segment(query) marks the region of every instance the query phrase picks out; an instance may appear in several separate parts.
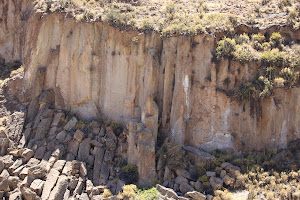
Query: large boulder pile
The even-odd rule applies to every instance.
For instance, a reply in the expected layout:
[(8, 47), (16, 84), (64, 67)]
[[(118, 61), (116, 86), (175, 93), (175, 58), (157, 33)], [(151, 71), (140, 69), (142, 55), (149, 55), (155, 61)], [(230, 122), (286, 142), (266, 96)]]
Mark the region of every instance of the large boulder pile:
[(44, 91), (40, 96), (32, 101), (28, 109), (23, 135), (19, 142), (15, 144), (7, 144), (5, 133), (1, 132), (1, 152), (4, 155), (0, 157), (0, 198), (19, 199), (62, 199), (74, 198), (77, 199), (103, 199), (103, 193), (105, 189), (109, 189), (114, 195), (122, 190), (123, 181), (119, 179), (120, 165), (123, 161), (122, 155), (127, 155), (127, 136), (122, 133), (115, 133), (115, 127), (109, 123), (95, 120), (85, 123), (69, 113), (53, 108), (52, 105), (54, 99), (52, 91)]

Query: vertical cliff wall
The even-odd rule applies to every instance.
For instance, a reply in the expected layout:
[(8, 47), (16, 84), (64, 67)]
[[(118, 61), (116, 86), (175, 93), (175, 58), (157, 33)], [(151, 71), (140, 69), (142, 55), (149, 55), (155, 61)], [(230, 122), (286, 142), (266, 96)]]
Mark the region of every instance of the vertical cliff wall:
[(70, 109), (86, 118), (91, 118), (102, 114), (112, 119), (127, 123), (129, 119), (140, 119), (142, 110), (147, 97), (151, 93), (159, 109), (159, 135), (169, 136), (180, 145), (191, 145), (209, 150), (217, 147), (222, 148), (235, 148), (242, 151), (257, 150), (272, 146), (285, 147), (288, 141), (300, 137), (300, 127), (299, 88), (294, 88), (287, 90), (281, 89), (275, 90), (275, 95), (257, 102), (237, 102), (221, 91), (236, 88), (244, 81), (252, 79), (258, 66), (252, 63), (244, 65), (231, 61), (226, 60), (217, 65), (212, 62), (212, 52), (216, 45), (215, 38), (210, 35), (199, 35), (192, 38), (182, 37), (161, 38), (158, 34), (140, 34), (134, 31), (123, 31), (101, 22), (91, 23), (79, 23), (63, 14), (51, 14), (46, 16), (33, 12), (30, 0), (21, 2), (7, 0), (0, 2), (0, 57), (8, 61), (21, 60), (25, 69), (24, 77), (17, 89), (11, 89), (21, 101), (28, 102), (34, 97), (38, 95), (43, 88), (53, 88), (55, 92), (55, 103), (58, 108)]

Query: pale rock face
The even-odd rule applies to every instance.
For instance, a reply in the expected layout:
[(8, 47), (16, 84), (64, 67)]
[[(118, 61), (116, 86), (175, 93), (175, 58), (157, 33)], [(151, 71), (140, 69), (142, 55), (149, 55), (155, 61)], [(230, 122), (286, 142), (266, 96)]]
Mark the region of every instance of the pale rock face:
[[(9, 91), (14, 94), (23, 102), (29, 102), (41, 93), (42, 89), (53, 89), (56, 108), (68, 108), (84, 117), (90, 116), (95, 117), (100, 113), (112, 119), (121, 121), (125, 125), (131, 119), (141, 120), (147, 103), (148, 93), (152, 94), (153, 100), (157, 105), (160, 127), (159, 131), (169, 137), (178, 144), (186, 146), (205, 147), (213, 145), (217, 145), (222, 148), (233, 148), (239, 151), (246, 151), (259, 150), (269, 147), (286, 147), (288, 142), (300, 137), (300, 123), (299, 88), (292, 88), (286, 91), (282, 89), (276, 89), (275, 94), (269, 98), (262, 100), (255, 105), (246, 102), (241, 104), (227, 96), (220, 90), (237, 88), (243, 81), (252, 79), (258, 66), (253, 63), (242, 65), (234, 61), (229, 62), (225, 60), (218, 64), (212, 63), (212, 51), (215, 46), (215, 39), (209, 35), (198, 35), (193, 38), (196, 45), (191, 45), (191, 40), (184, 37), (161, 38), (157, 33), (139, 35), (134, 30), (125, 32), (101, 22), (89, 23), (77, 23), (75, 19), (67, 18), (62, 14), (53, 14), (42, 17), (29, 11), (33, 1), (25, 0), (20, 3), (5, 0), (0, 3), (0, 16), (5, 14), (6, 18), (0, 22), (0, 57), (8, 61), (21, 60), (25, 69), (25, 75), (10, 85)], [(226, 145), (222, 146), (218, 138), (220, 134), (232, 135), (226, 139)], [(233, 80), (227, 85), (223, 85), (226, 78)], [(138, 36), (138, 44), (132, 42), (132, 38)], [(3, 13), (5, 5), (9, 7), (7, 13)], [(292, 37), (300, 37), (296, 33), (292, 33)], [(44, 137), (43, 133), (39, 133), (38, 137)], [(6, 150), (2, 146), (0, 154)], [(146, 127), (153, 131), (150, 127), (145, 123)], [(46, 126), (51, 122), (45, 121)], [(6, 144), (2, 138), (1, 143)], [(156, 118), (150, 122), (156, 122)]]

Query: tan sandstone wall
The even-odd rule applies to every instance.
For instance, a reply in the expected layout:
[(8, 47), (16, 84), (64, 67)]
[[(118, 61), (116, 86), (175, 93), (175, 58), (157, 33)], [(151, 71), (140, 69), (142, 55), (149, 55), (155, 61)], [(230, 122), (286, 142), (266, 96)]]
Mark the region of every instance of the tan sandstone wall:
[[(0, 56), (8, 61), (21, 59), (25, 68), (25, 76), (16, 93), (23, 102), (28, 102), (35, 96), (39, 94), (42, 88), (53, 88), (55, 92), (55, 103), (58, 108), (69, 108), (87, 118), (95, 117), (101, 113), (112, 119), (121, 121), (125, 124), (131, 119), (140, 119), (142, 110), (147, 97), (151, 94), (159, 109), (159, 134), (166, 134), (180, 145), (191, 145), (209, 150), (217, 147), (222, 148), (236, 148), (243, 151), (257, 150), (272, 146), (285, 147), (288, 141), (300, 137), (300, 127), (299, 88), (293, 88), (288, 90), (280, 89), (271, 97), (251, 106), (250, 102), (240, 103), (230, 98), (219, 90), (236, 88), (245, 80), (251, 79), (258, 66), (251, 64), (243, 66), (236, 62), (230, 62), (226, 60), (217, 65), (211, 62), (212, 56), (212, 51), (216, 45), (214, 37), (209, 35), (198, 35), (193, 38), (179, 37), (174, 37), (162, 39), (158, 34), (139, 34), (133, 31), (123, 31), (100, 22), (92, 23), (79, 23), (71, 18), (66, 18), (64, 14), (52, 14), (45, 16), (30, 11), (30, 1), (21, 1), (15, 4), (10, 0), (0, 2), (0, 16), (8, 16), (0, 21)], [(138, 37), (138, 42), (132, 42), (134, 37)], [(45, 68), (45, 78), (41, 78), (42, 73)], [(21, 14), (14, 14), (18, 8)], [(230, 79), (230, 83), (226, 83), (225, 79)], [(22, 12), (26, 14), (23, 18)]]

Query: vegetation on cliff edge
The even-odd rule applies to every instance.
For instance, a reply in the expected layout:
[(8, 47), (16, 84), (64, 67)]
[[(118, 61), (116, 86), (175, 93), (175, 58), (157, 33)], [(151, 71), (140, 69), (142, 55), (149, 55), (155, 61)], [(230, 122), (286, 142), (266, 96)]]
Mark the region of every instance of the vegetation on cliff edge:
[(52, 0), (35, 0), (35, 8), (37, 11), (45, 14), (53, 12), (64, 12), (74, 17), (79, 21), (86, 21), (90, 22), (99, 21), (104, 21), (116, 27), (125, 28), (131, 27), (136, 30), (148, 32), (151, 31), (158, 31), (162, 36), (185, 35), (194, 35), (202, 32), (206, 33), (210, 33), (226, 31), (234, 31), (234, 28), (242, 24), (262, 29), (275, 25), (288, 25), (294, 29), (299, 29), (300, 23), (299, 17), (300, 4), (300, 0), (245, 0), (237, 1), (231, 0), (227, 1), (219, 0), (178, 0), (174, 1), (170, 0), (152, 0), (148, 1), (144, 0)]

